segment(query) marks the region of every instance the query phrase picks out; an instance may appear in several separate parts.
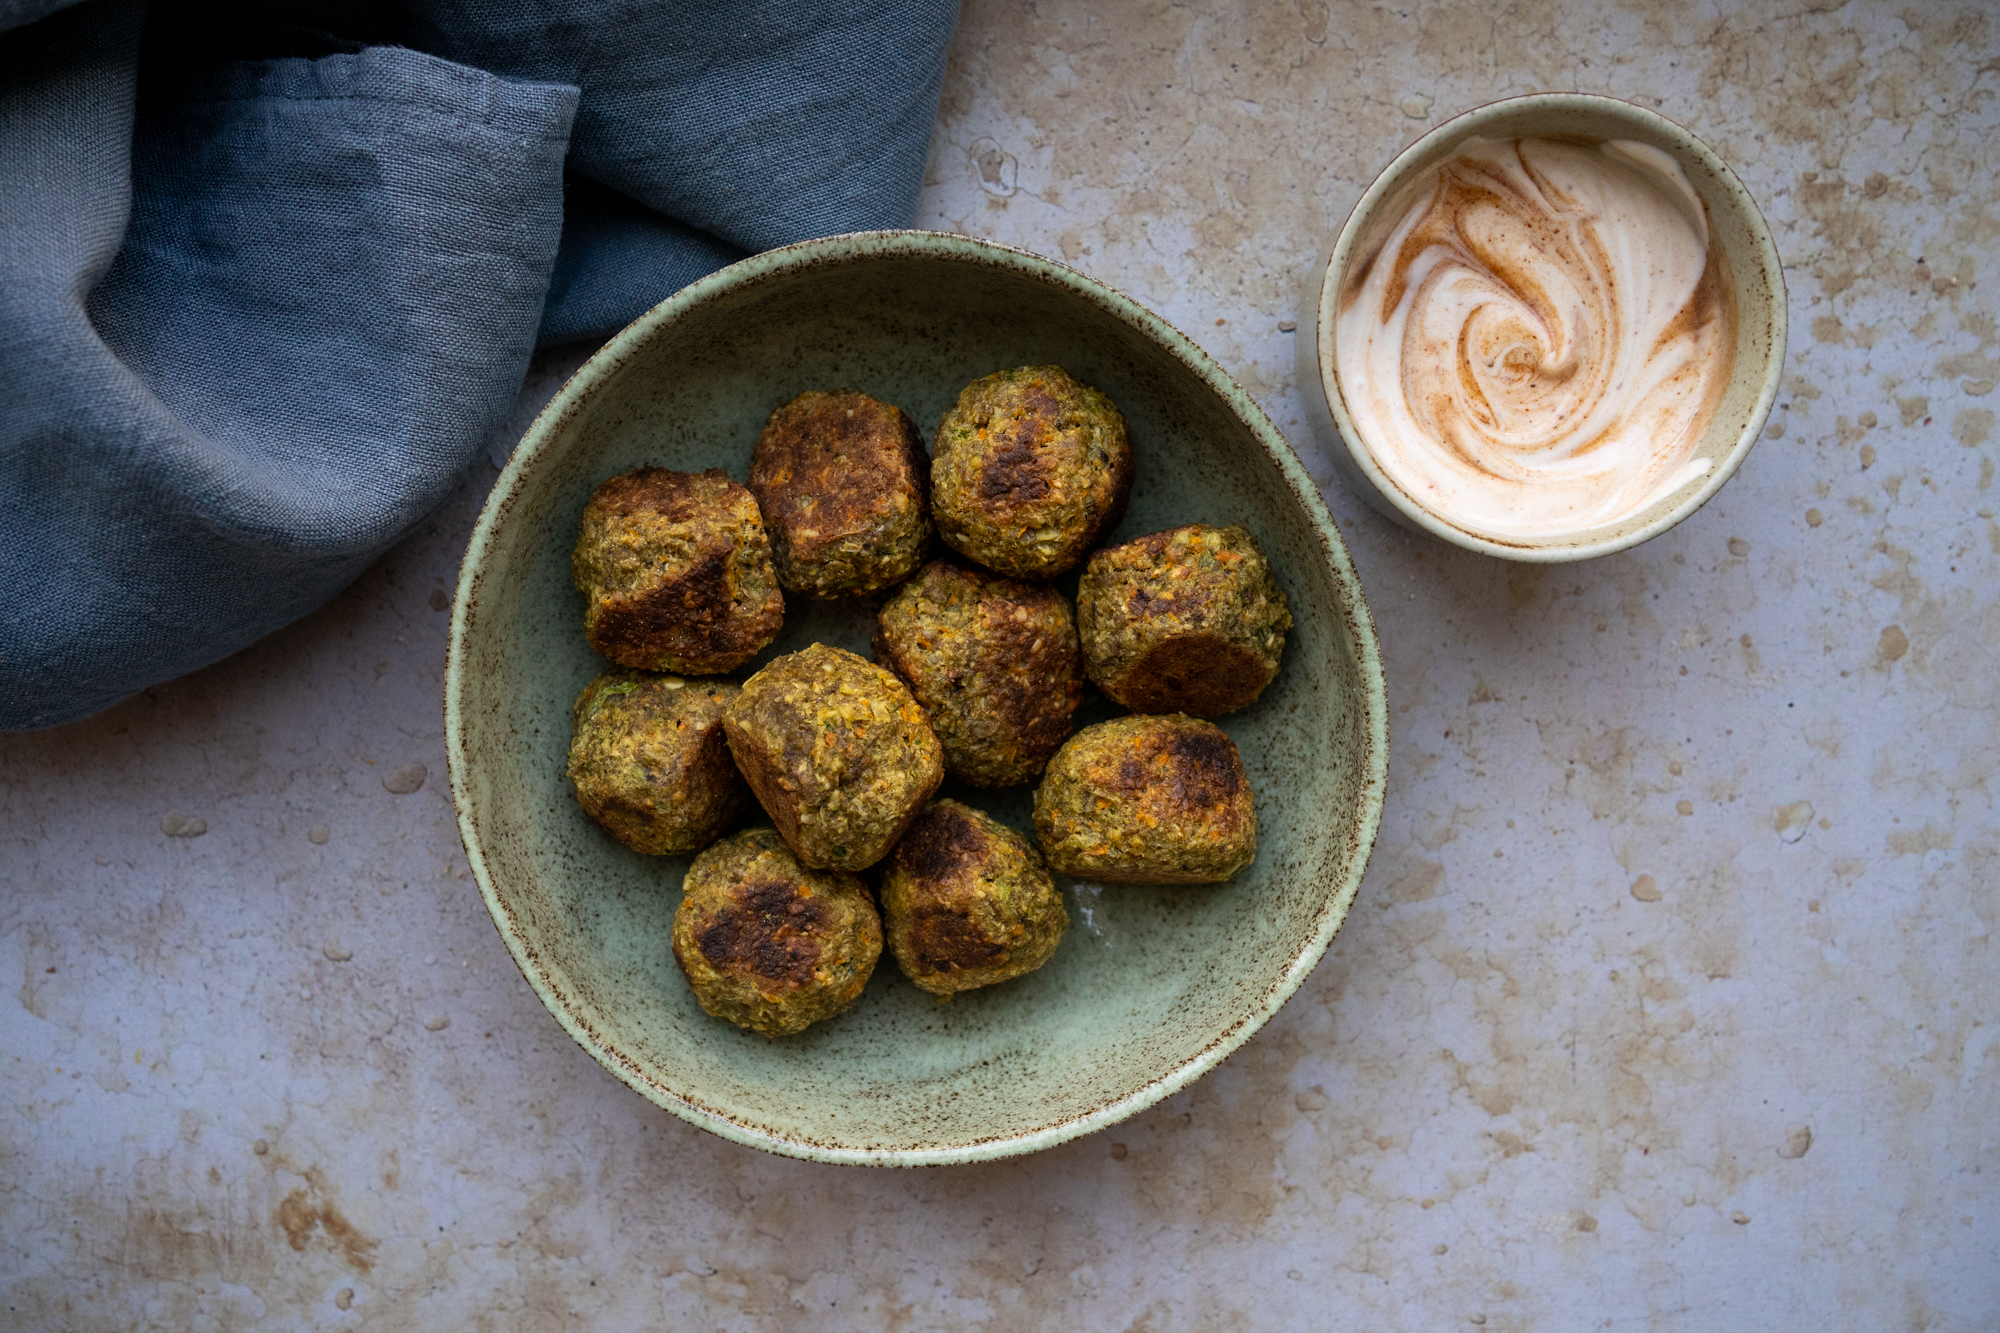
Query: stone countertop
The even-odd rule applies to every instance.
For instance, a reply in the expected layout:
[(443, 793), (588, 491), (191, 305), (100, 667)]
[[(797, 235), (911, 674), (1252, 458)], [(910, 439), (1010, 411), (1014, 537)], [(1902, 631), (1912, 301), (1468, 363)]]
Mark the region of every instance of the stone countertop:
[[(1187, 6), (970, 1), (954, 48), (921, 220), (1059, 256), (1163, 311), (1236, 373), (1307, 459), (1351, 545), (1380, 626), (1395, 743), (1386, 819), (1358, 905), (1310, 982), (1256, 1038), (1196, 1085), (1116, 1128), (1026, 1159), (912, 1173), (819, 1167), (730, 1145), (645, 1104), (562, 1035), (510, 962), (466, 873), (447, 794), (439, 706), (449, 590), (492, 466), (330, 607), (250, 650), (79, 725), (0, 741), (0, 969), (20, 1006), (0, 1029), (0, 1328), (1228, 1329), (1990, 1329), (2000, 1323), (2000, 890), (1995, 380), (2000, 378), (2000, 20), (1974, 4), (1813, 6), (1573, 3)], [(1789, 272), (1793, 337), (1781, 407), (1740, 473), (1701, 513), (1637, 551), (1579, 566), (1510, 566), (1404, 534), (1334, 482), (1293, 392), (1291, 318), (1311, 265), (1372, 173), (1431, 124), (1495, 96), (1568, 87), (1630, 97), (1692, 127), (1736, 167), (1767, 212)], [(495, 457), (583, 353), (541, 359)]]

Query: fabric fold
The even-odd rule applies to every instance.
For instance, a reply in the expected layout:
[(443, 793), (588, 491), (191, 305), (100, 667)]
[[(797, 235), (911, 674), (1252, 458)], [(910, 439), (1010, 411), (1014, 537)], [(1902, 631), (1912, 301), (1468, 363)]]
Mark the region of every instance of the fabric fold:
[(758, 249), (834, 232), (909, 225), (921, 179), (956, 0), (582, 0), (553, 10), (535, 0), (165, 0), (149, 13), (141, 0), (0, 0), (0, 351), (9, 365), (0, 428), (0, 730), (55, 726), (227, 655), (322, 604), (446, 496), (508, 410), (536, 345), (607, 335), (693, 279)]
[[(136, 33), (135, 6), (97, 3), (62, 13), (18, 35), (59, 46), (72, 23), (94, 29), (93, 58), (70, 61), (61, 95), (32, 98), (44, 116), (0, 114), (0, 176), (39, 182), (44, 203), (75, 219), (128, 217), (114, 260), (90, 283), (108, 227), (71, 237), (8, 215), (1, 289), (38, 294), (3, 305), (13, 381), (0, 413), (0, 576), (12, 590), (0, 613), (0, 728), (45, 726), (104, 708), (142, 685), (213, 662), (320, 604), (440, 501), (506, 409), (530, 356), (561, 231), (561, 169), (578, 94), (574, 87), (516, 82), (403, 49), (212, 68), (133, 118), (130, 69), (97, 54)], [(46, 120), (49, 105), (73, 109), (74, 125)], [(36, 42), (9, 42), (0, 55), (30, 55)]]

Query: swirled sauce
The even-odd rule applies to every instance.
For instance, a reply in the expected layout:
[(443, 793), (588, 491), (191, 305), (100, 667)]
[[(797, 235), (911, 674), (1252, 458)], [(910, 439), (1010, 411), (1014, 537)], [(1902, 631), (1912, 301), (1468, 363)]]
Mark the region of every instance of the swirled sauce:
[(1384, 212), (1385, 238), (1351, 270), (1341, 292), (1334, 333), (1338, 384), (1357, 431), (1389, 477), (1417, 503), (1465, 530), (1501, 541), (1532, 542), (1614, 524), (1705, 475), (1711, 463), (1693, 452), (1732, 372), (1735, 314), (1721, 254), (1711, 243), (1705, 208), (1676, 162), (1663, 151), (1634, 141), (1472, 140)]

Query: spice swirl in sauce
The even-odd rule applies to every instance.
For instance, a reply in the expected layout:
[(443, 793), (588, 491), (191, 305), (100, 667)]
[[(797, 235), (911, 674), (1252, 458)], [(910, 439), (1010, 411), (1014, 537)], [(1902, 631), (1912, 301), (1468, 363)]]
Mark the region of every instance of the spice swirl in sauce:
[(1631, 141), (1472, 140), (1385, 212), (1386, 238), (1352, 270), (1340, 294), (1335, 336), (1338, 385), (1357, 430), (1389, 478), (1420, 505), (1461, 529), (1501, 541), (1531, 542), (1613, 524), (1705, 475), (1711, 463), (1692, 452), (1731, 376), (1736, 317), (1722, 254), (1711, 244), (1705, 208), (1675, 161), (1662, 150)]

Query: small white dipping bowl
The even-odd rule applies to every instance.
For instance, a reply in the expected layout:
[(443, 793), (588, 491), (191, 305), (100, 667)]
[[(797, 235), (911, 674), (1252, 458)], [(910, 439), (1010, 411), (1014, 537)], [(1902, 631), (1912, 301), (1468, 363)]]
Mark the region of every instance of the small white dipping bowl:
[[(1786, 296), (1778, 253), (1763, 217), (1741, 181), (1706, 144), (1682, 127), (1654, 112), (1613, 98), (1575, 93), (1546, 93), (1508, 99), (1471, 110), (1434, 129), (1395, 157), (1360, 198), (1308, 286), (1298, 333), (1299, 388), (1315, 430), (1342, 477), (1372, 506), (1399, 524), (1474, 551), (1517, 561), (1554, 562), (1581, 560), (1625, 550), (1664, 532), (1698, 509), (1726, 483), (1758, 438), (1776, 397), (1783, 369), (1787, 326)], [(1381, 466), (1350, 416), (1340, 384), (1335, 340), (1337, 303), (1350, 264), (1365, 257), (1382, 209), (1402, 205), (1404, 187), (1448, 159), (1469, 138), (1499, 140), (1552, 137), (1638, 140), (1673, 156), (1707, 207), (1713, 241), (1720, 246), (1737, 308), (1737, 341), (1732, 377), (1694, 452), (1711, 463), (1700, 484), (1679, 489), (1616, 523), (1529, 540), (1501, 540), (1469, 530), (1409, 495)]]

